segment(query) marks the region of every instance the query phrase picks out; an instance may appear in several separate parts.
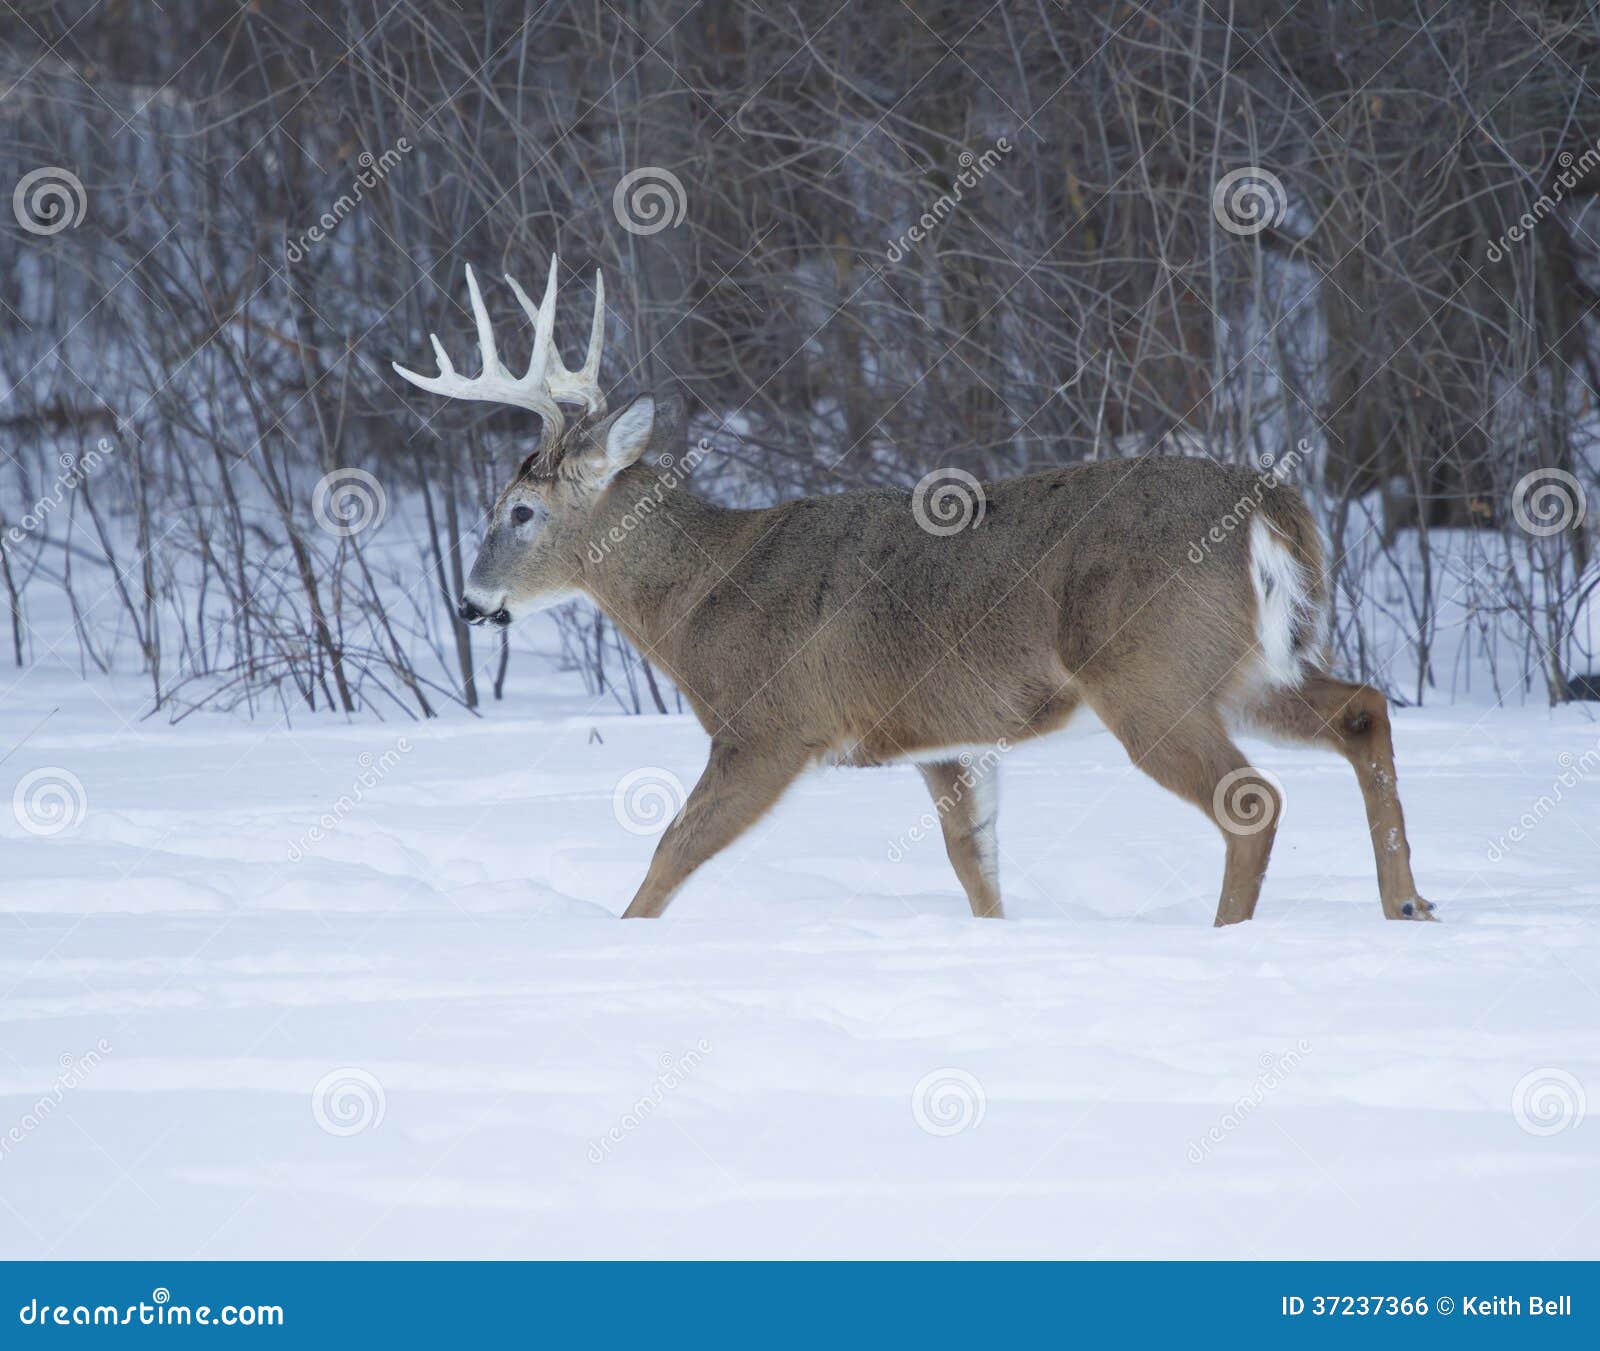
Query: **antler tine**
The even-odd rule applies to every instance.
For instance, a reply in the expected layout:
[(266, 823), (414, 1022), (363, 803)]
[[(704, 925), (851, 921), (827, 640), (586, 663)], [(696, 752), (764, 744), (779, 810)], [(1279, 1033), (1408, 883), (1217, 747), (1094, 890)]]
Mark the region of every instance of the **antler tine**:
[(544, 296), (539, 306), (535, 306), (521, 284), (510, 274), (503, 274), (524, 312), (534, 327), (534, 343), (526, 376), (526, 380), (544, 379), (553, 347), (554, 307), (557, 279), (554, 256)]
[[(528, 385), (546, 392), (552, 412), (545, 417), (545, 429), (541, 441), (541, 450), (546, 450), (557, 442), (565, 429), (565, 416), (561, 411), (549, 379), (551, 362), (554, 354), (554, 322), (557, 281), (557, 261), (553, 253), (545, 293), (537, 308), (520, 283), (508, 273), (503, 275), (534, 329), (534, 339), (528, 369), (522, 380)], [(559, 356), (554, 360), (559, 367)]]
[(501, 363), (488, 313), (472, 267), (465, 268), (470, 303), (482, 359), (482, 370), (476, 378), (458, 374), (437, 335), (430, 334), (430, 341), (439, 363), (439, 375), (425, 376), (401, 366), (398, 362), (391, 363), (397, 374), (418, 387), (446, 397), (508, 404), (534, 411), (543, 421), (542, 445), (552, 444), (564, 431), (565, 419), (541, 372), (532, 370), (520, 379), (513, 377)]
[(446, 351), (436, 334), (430, 333), (430, 341), (436, 355), (442, 376), (453, 376), (455, 371)]
[(467, 263), (465, 270), (470, 302), (475, 322), (482, 363), (480, 379), (503, 378), (510, 381), (510, 375), (500, 363), (492, 327), (471, 265)]
[(594, 395), (590, 410), (594, 414), (603, 414), (606, 409), (606, 402), (599, 383), (599, 372), (604, 338), (605, 316), (605, 291), (602, 271), (597, 267), (595, 275), (595, 297), (589, 345), (579, 377), (584, 383), (593, 389)]
[(606, 402), (599, 383), (599, 371), (604, 339), (605, 309), (603, 275), (596, 270), (596, 297), (588, 348), (583, 366), (577, 371), (568, 370), (554, 346), (553, 331), (558, 279), (558, 258), (553, 254), (542, 303), (536, 308), (516, 279), (507, 274), (506, 279), (536, 329), (534, 358), (530, 365), (529, 378), (538, 369), (553, 398), (583, 403), (589, 415), (604, 414)]
[(425, 376), (402, 366), (398, 362), (390, 361), (394, 371), (411, 384), (434, 393), (447, 394), (451, 392), (447, 386), (449, 381), (458, 378), (442, 345), (436, 334), (429, 333), (429, 337), (440, 367), (440, 375), (433, 377)]
[(567, 369), (554, 347), (554, 328), (559, 262), (553, 253), (543, 299), (537, 307), (520, 284), (507, 274), (506, 279), (534, 328), (533, 348), (526, 374), (515, 378), (501, 363), (488, 313), (471, 265), (464, 270), (482, 359), (482, 370), (476, 378), (458, 375), (437, 336), (429, 334), (440, 367), (438, 376), (424, 376), (392, 362), (395, 371), (413, 385), (444, 396), (510, 404), (538, 412), (544, 424), (541, 446), (547, 448), (560, 439), (566, 425), (559, 401), (581, 402), (590, 414), (604, 413), (606, 405), (598, 380), (603, 345), (605, 312), (603, 275), (596, 270), (596, 300), (584, 365), (576, 372)]

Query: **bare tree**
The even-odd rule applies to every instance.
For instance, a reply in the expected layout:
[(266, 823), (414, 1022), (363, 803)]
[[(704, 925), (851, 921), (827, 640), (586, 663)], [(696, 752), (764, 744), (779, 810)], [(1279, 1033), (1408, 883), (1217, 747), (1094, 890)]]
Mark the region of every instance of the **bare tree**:
[[(531, 417), (412, 402), (386, 366), (450, 314), (464, 335), (460, 265), (532, 274), (559, 249), (575, 296), (598, 265), (610, 276), (608, 384), (673, 389), (692, 397), (702, 492), (745, 503), (866, 484), (907, 486), (938, 465), (990, 475), (1158, 449), (1258, 464), (1288, 455), (1330, 538), (1336, 638), (1351, 673), (1411, 701), (1493, 680), (1497, 695), (1560, 699), (1586, 687), (1593, 569), (1582, 496), (1594, 488), (1596, 247), (1589, 207), (1600, 181), (1600, 105), (1583, 75), (1600, 55), (1600, 18), (1551, 0), (1487, 6), (1364, 7), (1351, 3), (1069, 6), (1010, 0), (983, 14), (950, 0), (891, 7), (640, 0), (604, 6), (337, 4), (33, 0), (0, 50), (0, 166), (19, 196), (0, 279), (5, 592), (14, 661), (26, 660), (39, 587), (62, 588), (84, 670), (139, 668), (172, 717), (204, 704), (427, 716), (448, 699), (472, 708), (503, 690), (512, 647), (471, 635), (450, 613), (476, 531), (498, 481), (538, 436)], [(560, 620), (564, 656), (628, 710), (676, 708), (673, 695), (601, 617), (585, 609)], [(1572, 510), (1526, 523), (1551, 484), (1566, 485)], [(113, 447), (86, 473), (60, 463), (104, 439)], [(513, 328), (518, 313), (495, 297), (495, 322)]]

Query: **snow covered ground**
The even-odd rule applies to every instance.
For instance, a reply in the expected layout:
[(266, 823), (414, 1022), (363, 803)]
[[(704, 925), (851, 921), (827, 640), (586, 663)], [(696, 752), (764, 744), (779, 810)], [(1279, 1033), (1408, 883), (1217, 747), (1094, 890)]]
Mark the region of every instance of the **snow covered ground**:
[(695, 878), (662, 922), (617, 923), (655, 842), (638, 818), (655, 784), (694, 781), (706, 743), (689, 718), (617, 718), (570, 695), (520, 693), (483, 719), (376, 725), (131, 722), (140, 687), (78, 680), (41, 664), (0, 698), (0, 826), (0, 1257), (686, 1257), (691, 1256), (1600, 1257), (1600, 1121), (1582, 1121), (1584, 1090), (1600, 1096), (1600, 766), (1592, 709), (1401, 712), (1396, 734), (1419, 879), (1444, 924), (1382, 922), (1357, 788), (1343, 763), (1310, 751), (1258, 750), (1286, 788), (1286, 816), (1255, 924), (1210, 928), (1223, 851), (1208, 821), (1134, 772), (1111, 737), (1089, 722), (1005, 756), (1000, 826), (1008, 922), (970, 920), (913, 770), (829, 771), (802, 781), (768, 819)]

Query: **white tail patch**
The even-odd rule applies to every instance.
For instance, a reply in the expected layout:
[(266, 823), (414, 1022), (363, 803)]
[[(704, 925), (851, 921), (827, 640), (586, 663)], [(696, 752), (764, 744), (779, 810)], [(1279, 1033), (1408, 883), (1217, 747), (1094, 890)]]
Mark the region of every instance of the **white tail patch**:
[(1319, 629), (1316, 610), (1304, 572), (1280, 534), (1260, 512), (1252, 516), (1250, 540), (1250, 573), (1256, 601), (1257, 617), (1257, 639), (1261, 654), (1262, 673), (1268, 685), (1295, 686), (1301, 681), (1311, 650), (1305, 642), (1297, 642), (1297, 635), (1308, 638)]

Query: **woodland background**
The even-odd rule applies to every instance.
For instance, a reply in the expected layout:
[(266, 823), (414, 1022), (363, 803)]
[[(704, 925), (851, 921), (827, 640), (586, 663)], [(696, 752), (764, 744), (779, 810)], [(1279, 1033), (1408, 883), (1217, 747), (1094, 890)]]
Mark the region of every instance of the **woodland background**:
[[(0, 53), (0, 209), (0, 562), (8, 659), (143, 674), (151, 712), (177, 718), (198, 708), (419, 715), (496, 699), (521, 651), (457, 624), (450, 614), (485, 506), (538, 431), (512, 412), (424, 399), (392, 375), (390, 359), (431, 370), (428, 331), (473, 370), (461, 264), (539, 284), (552, 249), (563, 259), (563, 349), (575, 360), (598, 266), (608, 279), (607, 385), (679, 388), (698, 410), (689, 433), (715, 447), (695, 472), (698, 490), (731, 502), (917, 481), (941, 465), (989, 476), (1156, 447), (1278, 467), (1302, 481), (1332, 540), (1340, 664), (1409, 703), (1462, 697), (1549, 701), (1592, 695), (1589, 605), (1600, 290), (1600, 15), (1593, 6), (1527, 0), (1065, 3), (1056, 0), (553, 4), (168, 0), (12, 1)], [(560, 614), (560, 658), (628, 709), (671, 708), (675, 697), (595, 612), (576, 604)], [(366, 529), (328, 528), (327, 483), (354, 470)], [(514, 365), (526, 330), (498, 282), (485, 288)], [(1249, 217), (1229, 219), (1217, 185), (1243, 168)], [(38, 197), (40, 170), (67, 171), (83, 193)], [(38, 621), (66, 610), (71, 626), (46, 643)]]

